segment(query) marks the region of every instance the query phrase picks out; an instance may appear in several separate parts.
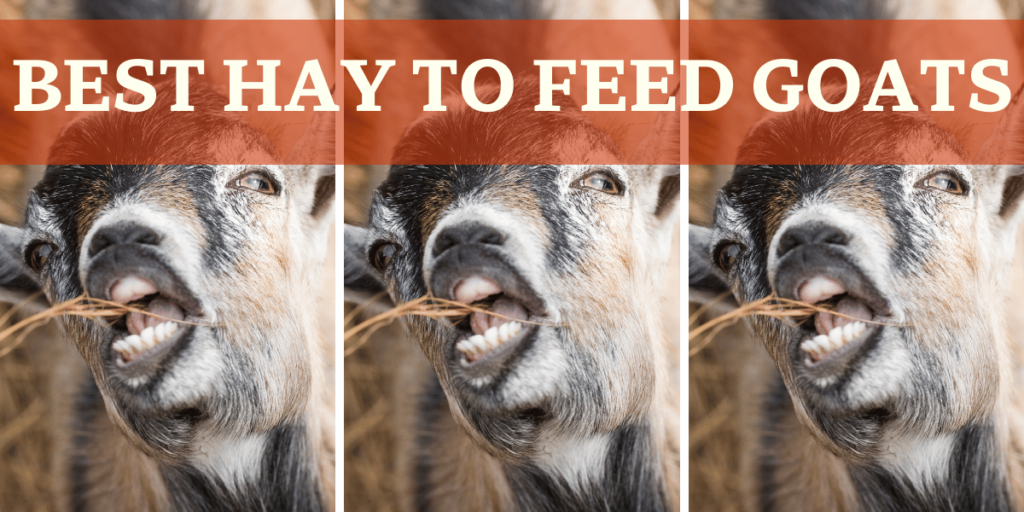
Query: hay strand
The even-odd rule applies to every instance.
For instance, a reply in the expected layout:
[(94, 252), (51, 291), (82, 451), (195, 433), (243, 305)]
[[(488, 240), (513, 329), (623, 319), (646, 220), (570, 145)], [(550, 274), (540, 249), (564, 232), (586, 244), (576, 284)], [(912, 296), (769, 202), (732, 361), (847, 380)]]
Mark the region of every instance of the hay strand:
[(689, 322), (690, 328), (688, 338), (691, 346), (689, 352), (690, 358), (698, 353), (708, 345), (720, 331), (734, 324), (741, 319), (751, 316), (764, 316), (778, 319), (789, 318), (806, 318), (820, 312), (826, 312), (836, 316), (869, 324), (902, 327), (907, 326), (870, 320), (865, 320), (838, 313), (830, 308), (784, 298), (773, 295), (745, 304), (740, 307), (696, 326), (701, 315), (714, 305), (726, 298), (730, 294), (722, 294), (714, 300), (703, 306), (690, 316)]
[[(462, 317), (475, 313), (482, 313), (507, 320), (534, 325), (556, 326), (558, 325), (517, 319), (495, 313), (479, 305), (469, 305), (458, 302), (426, 295), (397, 306), (385, 312), (372, 317), (350, 328), (346, 328), (344, 334), (344, 343), (348, 341), (364, 331), (370, 330), (346, 348), (344, 356), (348, 356), (364, 344), (373, 332), (396, 319), (405, 316), (421, 316), (434, 319), (447, 318), (454, 318), (453, 323), (458, 323)], [(347, 325), (365, 306), (360, 306), (346, 316), (345, 321)], [(379, 298), (380, 294), (372, 300), (367, 302), (372, 302)]]
[[(132, 313), (138, 313), (143, 315), (184, 324), (195, 325), (207, 325), (198, 323), (169, 318), (154, 314), (132, 305), (127, 305), (83, 295), (53, 306), (45, 310), (29, 316), (0, 331), (0, 357), (5, 356), (19, 346), (31, 331), (47, 322), (53, 318), (63, 316), (76, 316), (89, 319), (110, 318), (117, 318)], [(0, 319), (0, 325), (39, 296), (38, 292), (26, 300), (16, 305)], [(6, 341), (16, 334), (20, 334), (11, 341)]]

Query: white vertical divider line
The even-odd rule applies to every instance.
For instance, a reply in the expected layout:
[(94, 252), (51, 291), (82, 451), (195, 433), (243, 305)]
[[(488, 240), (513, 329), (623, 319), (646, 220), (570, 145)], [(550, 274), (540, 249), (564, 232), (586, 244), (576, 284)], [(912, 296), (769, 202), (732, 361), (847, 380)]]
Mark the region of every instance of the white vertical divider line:
[[(335, 478), (334, 482), (335, 508), (339, 512), (344, 510), (344, 386), (344, 342), (338, 344), (337, 339), (344, 339), (344, 321), (339, 325), (335, 320), (334, 378), (335, 400)], [(335, 189), (335, 275), (339, 268), (344, 270), (344, 208), (345, 200), (344, 186), (338, 187), (336, 182)], [(335, 319), (340, 318), (344, 319), (344, 279), (335, 281)], [(343, 129), (343, 107), (335, 116), (335, 154), (344, 154), (344, 147), (338, 152), (339, 144), (345, 144), (339, 138)], [(336, 53), (332, 67), (335, 71), (335, 86), (339, 92), (344, 83), (339, 61), (344, 57)], [(335, 0), (335, 21), (344, 20), (345, 0)], [(335, 23), (334, 31), (335, 41), (335, 49), (343, 49), (344, 43)], [(344, 165), (335, 165), (335, 180), (344, 182)], [(337, 233), (338, 220), (342, 221), (342, 234)], [(344, 97), (337, 93), (335, 97)]]
[[(680, 337), (679, 355), (680, 359), (679, 395), (681, 416), (679, 433), (680, 461), (680, 511), (688, 511), (689, 498), (689, 371), (688, 342), (684, 342), (687, 338)], [(688, 276), (689, 251), (688, 238), (688, 222), (684, 225), (682, 221), (683, 214), (688, 211), (689, 193), (689, 165), (684, 165), (689, 155), (681, 155), (680, 168), (680, 239), (681, 251), (686, 252), (680, 256), (681, 276)], [(688, 335), (689, 319), (688, 280), (686, 287), (680, 290), (680, 318), (688, 320), (683, 329)], [(681, 30), (680, 39), (680, 59), (688, 59), (688, 42), (687, 31)], [(684, 21), (689, 20), (689, 0), (680, 5), (680, 13), (681, 29), (685, 27)], [(680, 138), (688, 138), (688, 131), (680, 130)], [(688, 112), (681, 112), (680, 116), (685, 116)], [(685, 286), (681, 280), (680, 287)], [(687, 198), (684, 205), (683, 197)]]

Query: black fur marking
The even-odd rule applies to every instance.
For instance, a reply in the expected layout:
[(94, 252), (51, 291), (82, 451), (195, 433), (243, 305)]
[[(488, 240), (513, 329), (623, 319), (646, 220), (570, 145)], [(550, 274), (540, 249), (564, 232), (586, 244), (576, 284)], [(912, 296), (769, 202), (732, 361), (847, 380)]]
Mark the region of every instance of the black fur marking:
[(94, 443), (90, 436), (93, 431), (95, 420), (105, 414), (102, 397), (98, 388), (91, 376), (86, 376), (82, 381), (73, 406), (72, 443), (74, 451), (70, 458), (70, 465), (68, 472), (70, 495), (69, 500), (70, 510), (74, 512), (89, 512), (88, 497), (91, 486), (88, 480), (90, 454), (82, 452), (93, 447)]
[(313, 448), (309, 444), (303, 425), (279, 425), (267, 434), (265, 449), (256, 479), (241, 483), (241, 489), (236, 490), (218, 477), (206, 474), (191, 466), (163, 466), (161, 471), (176, 510), (194, 512), (277, 512), (310, 512), (323, 511), (322, 493), (312, 456)]
[(418, 512), (428, 512), (432, 510), (431, 502), (433, 458), (429, 451), (430, 447), (435, 446), (434, 433), (436, 429), (436, 425), (442, 414), (448, 414), (447, 400), (437, 376), (432, 374), (427, 385), (419, 399), (417, 421), (417, 435), (415, 447), (416, 453), (414, 458), (413, 479), (415, 486), (413, 500), (413, 509)]
[(452, 20), (512, 20), (545, 19), (544, 13), (539, 12), (538, 7), (533, 0), (423, 0), (420, 6), (421, 14), (421, 19)]
[(79, 19), (94, 20), (147, 20), (202, 19), (203, 17), (197, 10), (198, 2), (186, 0), (77, 0), (76, 8)]
[(867, 20), (888, 19), (892, 16), (887, 10), (884, 3), (876, 0), (767, 0), (765, 7), (767, 19), (794, 20)]
[(573, 484), (560, 475), (548, 473), (535, 466), (507, 466), (505, 470), (518, 510), (537, 512), (651, 512), (668, 510), (666, 492), (654, 448), (651, 444), (648, 424), (620, 426), (613, 435), (604, 464), (603, 474), (597, 480), (583, 483), (582, 487)]
[[(875, 188), (882, 198), (882, 202), (893, 233), (898, 234), (895, 238), (896, 246), (891, 253), (893, 267), (904, 272), (913, 272), (927, 256), (927, 250), (931, 244), (931, 236), (921, 236), (922, 233), (927, 233), (928, 227), (919, 222), (911, 209), (911, 205), (904, 199), (903, 192), (892, 183), (898, 183), (899, 177), (904, 171), (896, 167), (884, 167), (879, 169), (877, 173), (888, 175), (887, 179), (876, 181)], [(938, 218), (936, 213), (932, 218)]]
[(542, 210), (542, 217), (546, 224), (551, 242), (547, 257), (549, 266), (557, 272), (570, 272), (584, 253), (588, 240), (586, 233), (572, 221), (572, 217), (567, 208), (571, 206), (559, 200), (557, 188), (552, 185), (558, 173), (557, 168), (549, 167), (538, 168), (533, 172), (544, 177), (538, 180), (531, 180), (531, 187)]
[(775, 512), (777, 508), (774, 502), (775, 489), (778, 485), (775, 480), (778, 469), (778, 461), (775, 455), (780, 446), (780, 434), (781, 424), (785, 415), (792, 410), (792, 402), (780, 373), (776, 370), (773, 374), (764, 400), (762, 404), (762, 419), (760, 445), (759, 450), (761, 454), (758, 460), (758, 479), (757, 484), (758, 510), (765, 512)]
[[(199, 175), (200, 179), (190, 179), (186, 184), (194, 199), (194, 204), (205, 229), (205, 245), (203, 253), (205, 266), (221, 273), (233, 273), (237, 255), (244, 246), (246, 238), (240, 227), (229, 221), (226, 212), (219, 206), (215, 188), (210, 185), (213, 175), (213, 170), (204, 166), (191, 166), (189, 170)], [(235, 210), (235, 214), (244, 218), (247, 212), (241, 210), (238, 205), (232, 204)]]
[(1010, 510), (1011, 501), (1006, 479), (1003, 456), (997, 445), (993, 426), (989, 424), (973, 424), (958, 432), (948, 465), (947, 475), (932, 485), (925, 486), (877, 466), (851, 466), (850, 471), (864, 510), (883, 512), (951, 512), (974, 511), (998, 512)]

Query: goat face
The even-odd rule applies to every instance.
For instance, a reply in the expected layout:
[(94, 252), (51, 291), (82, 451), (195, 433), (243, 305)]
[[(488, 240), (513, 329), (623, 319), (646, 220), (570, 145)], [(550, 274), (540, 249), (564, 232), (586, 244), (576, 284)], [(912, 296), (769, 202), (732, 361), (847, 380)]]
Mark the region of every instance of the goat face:
[[(418, 147), (445, 147), (433, 140), (463, 141), (468, 133), (486, 133), (496, 146), (476, 148), (500, 159), (503, 152), (550, 147), (536, 156), (557, 159), (553, 151), (571, 151), (582, 156), (578, 165), (393, 166), (387, 179), (373, 195), (369, 229), (346, 227), (346, 286), (355, 285), (369, 275), (387, 289), (394, 303), (406, 302), (427, 294), (464, 303), (483, 303), (504, 319), (477, 313), (457, 323), (414, 318), (409, 323), (446, 392), (455, 418), (481, 446), (500, 457), (528, 457), (543, 424), (554, 432), (590, 433), (604, 431), (640, 416), (650, 405), (654, 387), (657, 313), (649, 308), (650, 296), (660, 291), (659, 275), (667, 260), (678, 185), (678, 169), (618, 165), (623, 159), (609, 137), (593, 127), (568, 103), (560, 113), (534, 113), (535, 98), (527, 100), (499, 123), (469, 109), (449, 106), (450, 112), (418, 122), (407, 134), (397, 151), (404, 161), (414, 159)], [(529, 140), (520, 126), (559, 121), (568, 125), (569, 140)], [(508, 140), (519, 140), (523, 146), (508, 147)], [(452, 161), (465, 155), (441, 155)]]
[(836, 314), (821, 312), (799, 323), (755, 316), (750, 320), (781, 372), (799, 416), (821, 443), (844, 457), (867, 459), (881, 455), (878, 442), (888, 435), (913, 432), (950, 432), (990, 412), (997, 396), (999, 380), (999, 303), (992, 300), (1002, 289), (996, 284), (1012, 255), (1017, 194), (1009, 193), (1020, 182), (1016, 172), (996, 167), (969, 166), (962, 146), (922, 115), (900, 114), (892, 123), (872, 124), (853, 120), (838, 127), (822, 123), (820, 116), (798, 112), (757, 125), (742, 149), (751, 153), (743, 158), (774, 160), (768, 140), (812, 140), (816, 133), (829, 132), (835, 137), (819, 150), (839, 161), (867, 147), (883, 161), (939, 161), (941, 165), (738, 166), (718, 197), (712, 230), (691, 227), (691, 285), (712, 292), (712, 283), (720, 283), (719, 291), (730, 290), (741, 304), (772, 295), (833, 307)]
[[(170, 165), (73, 166), (51, 165), (30, 196), (21, 248), (35, 278), (52, 304), (83, 295), (137, 305), (162, 319), (133, 313), (117, 321), (97, 322), (77, 317), (64, 318), (64, 327), (91, 369), (113, 421), (133, 444), (154, 457), (177, 459), (197, 455), (191, 442), (199, 435), (254, 435), (301, 413), (310, 393), (311, 369), (309, 337), (317, 328), (301, 310), (316, 294), (315, 276), (325, 253), (328, 203), (312, 209), (318, 188), (334, 190), (309, 167), (262, 166)], [(112, 140), (123, 130), (143, 130), (152, 120), (112, 119), (113, 114), (81, 119), (66, 130), (54, 149), (56, 159), (80, 146)], [(199, 139), (213, 152), (220, 136), (226, 145), (248, 138), (247, 158), (271, 162), (274, 151), (261, 135), (229, 117), (230, 129), (206, 133)]]

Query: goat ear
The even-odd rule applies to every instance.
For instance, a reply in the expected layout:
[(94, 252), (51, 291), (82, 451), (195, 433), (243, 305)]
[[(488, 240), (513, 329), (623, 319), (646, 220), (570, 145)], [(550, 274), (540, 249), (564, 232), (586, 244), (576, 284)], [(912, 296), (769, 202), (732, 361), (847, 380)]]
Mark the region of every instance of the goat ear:
[[(704, 304), (714, 301), (726, 293), (731, 291), (725, 276), (714, 263), (712, 257), (712, 229), (689, 224), (689, 301)], [(723, 303), (730, 307), (735, 307), (735, 300), (731, 298)]]
[(659, 220), (663, 220), (668, 217), (677, 210), (679, 203), (679, 199), (681, 187), (680, 166), (656, 166), (653, 170), (661, 173), (661, 179), (658, 192), (657, 204), (655, 209), (654, 214)]
[(380, 295), (385, 289), (380, 273), (368, 263), (366, 256), (370, 242), (367, 229), (345, 224), (344, 229), (344, 240), (345, 294), (344, 298), (345, 302), (362, 303), (372, 300)]
[(317, 166), (312, 170), (318, 174), (314, 192), (313, 202), (310, 213), (314, 219), (319, 220), (329, 216), (332, 211), (335, 200), (336, 176), (336, 166), (332, 165), (325, 165), (323, 166)]
[(44, 296), (38, 293), (41, 289), (35, 276), (24, 264), (21, 254), (21, 245), (24, 233), (22, 229), (0, 224), (0, 303), (19, 304), (35, 296), (29, 307), (31, 310), (44, 309), (49, 306)]
[[(679, 203), (680, 189), (680, 166), (675, 164), (681, 162), (680, 121), (681, 123), (680, 111), (666, 111), (659, 114), (645, 136), (640, 142), (629, 159), (630, 163), (649, 166), (649, 172), (656, 173), (660, 176), (660, 182), (657, 201), (654, 213), (657, 218), (663, 219), (674, 213)], [(665, 162), (673, 163), (671, 165), (654, 165)], [(672, 95), (678, 97), (678, 86)]]
[[(320, 111), (315, 113), (303, 133), (291, 148), (286, 161), (290, 164), (310, 164), (310, 171), (318, 174), (310, 214), (317, 220), (325, 218), (333, 209), (335, 195), (336, 153), (336, 125), (339, 115), (332, 111)], [(332, 86), (331, 92), (334, 96), (336, 91)]]
[(1012, 231), (1024, 216), (1024, 208), (1021, 203), (1024, 202), (1024, 165), (999, 165), (1024, 162), (1024, 85), (1017, 92), (989, 136), (982, 145), (976, 154), (975, 161), (980, 164), (987, 165), (995, 164), (1003, 176), (999, 215), (1009, 226)]
[(1024, 174), (1024, 166), (1009, 166), (1006, 170), (1006, 174), (1003, 186), (999, 214), (1002, 219), (1008, 223), (1011, 229), (1015, 229), (1024, 216)]

